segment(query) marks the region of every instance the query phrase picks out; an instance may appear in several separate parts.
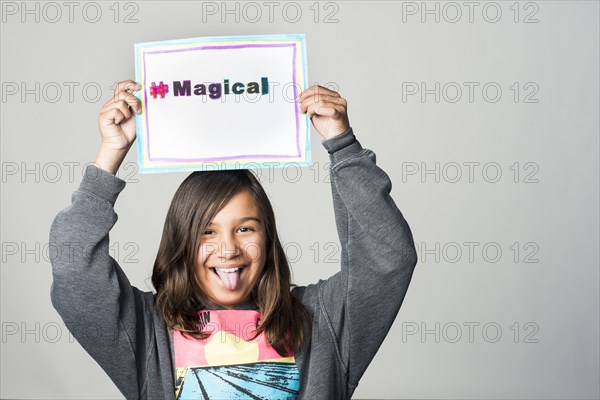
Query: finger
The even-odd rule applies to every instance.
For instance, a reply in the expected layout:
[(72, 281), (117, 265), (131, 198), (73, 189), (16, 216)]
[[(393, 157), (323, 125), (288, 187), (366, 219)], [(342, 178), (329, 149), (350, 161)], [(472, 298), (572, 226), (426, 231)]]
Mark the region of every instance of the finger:
[(312, 97), (316, 102), (319, 94), (319, 90), (318, 86), (313, 86), (301, 92), (298, 98), (298, 102), (302, 102), (308, 98)]
[(112, 104), (114, 104), (122, 100), (127, 102), (127, 103), (136, 113), (141, 110), (141, 104), (139, 99), (134, 95), (126, 91), (121, 91), (116, 94), (113, 99), (106, 102), (103, 106), (101, 111), (110, 108)]
[(326, 100), (334, 104), (340, 105), (344, 107), (348, 106), (347, 105), (347, 100), (344, 98), (338, 95), (339, 96), (328, 96)]
[(318, 95), (320, 96), (310, 96), (306, 97), (302, 100), (300, 104), (300, 108), (302, 112), (305, 112), (308, 107), (313, 104), (323, 101), (327, 101), (329, 97), (328, 96), (324, 96)]
[(131, 116), (131, 111), (128, 104), (126, 100), (122, 99), (120, 101), (114, 102), (111, 101), (101, 112), (105, 111), (104, 112), (114, 108), (119, 109), (122, 113), (122, 114), (128, 118)]
[(299, 100), (300, 102), (309, 97), (312, 96), (318, 97), (322, 95), (329, 96), (339, 97), (340, 96), (338, 92), (332, 90), (322, 86), (318, 85), (314, 85), (301, 92), (299, 96)]
[(324, 99), (320, 99), (317, 101), (313, 101), (315, 100), (311, 97), (303, 100), (301, 104), (300, 103), (300, 108), (301, 112), (306, 113), (310, 108), (310, 110), (314, 110), (317, 106), (322, 104), (325, 100)]
[(114, 108), (100, 114), (100, 121), (103, 126), (118, 125), (129, 118), (124, 115), (119, 108)]
[(124, 91), (136, 91), (141, 89), (141, 85), (136, 82), (132, 80), (126, 80), (121, 82), (120, 83), (119, 81), (115, 87), (114, 92), (115, 98), (119, 92)]
[(330, 117), (336, 120), (341, 119), (345, 113), (345, 108), (339, 105), (330, 102), (328, 103), (320, 102), (322, 103), (315, 103), (309, 106), (307, 110), (307, 114), (310, 120), (315, 115)]
[(321, 96), (316, 102), (315, 99), (310, 97), (304, 99), (300, 105), (300, 109), (302, 113), (306, 112), (306, 111), (311, 105), (316, 104), (323, 103), (327, 103), (339, 105), (346, 107), (347, 103), (346, 99), (345, 99), (340, 96), (336, 97), (332, 96)]

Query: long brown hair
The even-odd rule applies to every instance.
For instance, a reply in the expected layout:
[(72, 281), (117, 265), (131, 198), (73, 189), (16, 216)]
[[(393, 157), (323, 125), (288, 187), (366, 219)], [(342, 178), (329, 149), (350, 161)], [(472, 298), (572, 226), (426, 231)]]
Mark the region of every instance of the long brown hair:
[(279, 354), (285, 356), (291, 351), (297, 352), (310, 336), (311, 327), (310, 316), (303, 304), (291, 294), (291, 270), (277, 233), (274, 212), (268, 197), (256, 176), (250, 170), (194, 171), (184, 180), (175, 193), (166, 217), (161, 241), (153, 269), (152, 282), (157, 292), (155, 302), (168, 327), (197, 338), (207, 338), (210, 334), (202, 332), (197, 312), (210, 302), (197, 283), (195, 265), (201, 235), (211, 221), (233, 196), (244, 190), (249, 190), (265, 224), (267, 254), (264, 268), (251, 295), (262, 315), (255, 337), (264, 332), (268, 341)]

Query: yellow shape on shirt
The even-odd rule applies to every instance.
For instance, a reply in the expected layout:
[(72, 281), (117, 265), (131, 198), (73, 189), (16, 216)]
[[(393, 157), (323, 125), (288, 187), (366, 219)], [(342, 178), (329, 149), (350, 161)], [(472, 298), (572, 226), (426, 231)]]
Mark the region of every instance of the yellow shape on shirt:
[(233, 334), (223, 331), (215, 332), (205, 347), (205, 357), (209, 365), (213, 366), (222, 365), (229, 365), (251, 363), (258, 361), (259, 349), (257, 342), (248, 342), (241, 338)]

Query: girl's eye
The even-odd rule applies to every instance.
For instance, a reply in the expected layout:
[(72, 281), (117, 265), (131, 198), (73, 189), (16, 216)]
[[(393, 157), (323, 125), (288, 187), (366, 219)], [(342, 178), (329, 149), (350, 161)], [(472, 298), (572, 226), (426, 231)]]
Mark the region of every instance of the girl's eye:
[[(246, 233), (247, 232), (252, 231), (252, 228), (246, 227), (240, 227), (239, 229), (242, 233)], [(204, 235), (207, 235), (214, 234), (214, 231), (212, 230), (205, 230), (204, 233)]]

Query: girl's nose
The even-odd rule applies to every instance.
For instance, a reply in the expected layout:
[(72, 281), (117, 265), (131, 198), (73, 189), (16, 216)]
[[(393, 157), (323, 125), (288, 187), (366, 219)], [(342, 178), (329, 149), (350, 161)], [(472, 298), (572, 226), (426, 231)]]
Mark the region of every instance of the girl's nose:
[(238, 242), (229, 236), (227, 237), (223, 237), (221, 243), (220, 242), (219, 256), (222, 260), (226, 260), (234, 258), (240, 255), (240, 247)]

